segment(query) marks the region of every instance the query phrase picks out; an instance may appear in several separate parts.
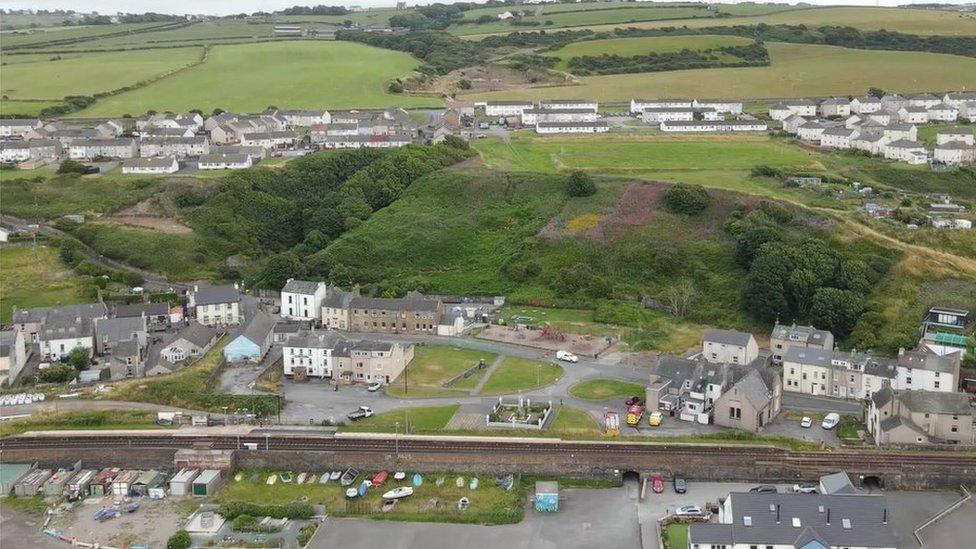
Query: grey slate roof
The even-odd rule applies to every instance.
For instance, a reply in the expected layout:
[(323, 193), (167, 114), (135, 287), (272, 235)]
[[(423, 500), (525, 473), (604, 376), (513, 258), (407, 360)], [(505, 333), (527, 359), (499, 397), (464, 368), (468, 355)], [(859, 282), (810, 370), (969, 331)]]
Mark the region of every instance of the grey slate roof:
[(348, 357), (352, 351), (364, 351), (368, 352), (379, 351), (390, 351), (395, 344), (391, 342), (365, 339), (361, 340), (351, 340), (347, 339), (335, 331), (303, 331), (295, 335), (290, 336), (283, 346), (285, 347), (323, 349), (332, 349), (332, 356), (339, 356)]
[(751, 334), (732, 330), (710, 329), (705, 331), (702, 337), (703, 341), (712, 342), (729, 345), (745, 347), (753, 337)]
[(820, 482), (825, 494), (850, 493), (858, 493), (846, 472), (841, 472), (820, 476)]
[(973, 135), (973, 129), (969, 127), (952, 127), (939, 131), (937, 135)]
[(153, 302), (151, 303), (142, 303), (119, 305), (115, 307), (115, 317), (120, 318), (142, 316), (143, 313), (147, 316), (161, 316), (169, 314), (169, 307), (167, 302)]
[(350, 303), (350, 308), (407, 311), (436, 311), (441, 303), (438, 299), (425, 296), (417, 292), (411, 292), (402, 298), (386, 298), (364, 297), (361, 296), (353, 298)]
[(106, 341), (110, 343), (114, 343), (124, 341), (132, 338), (134, 333), (145, 332), (147, 329), (145, 317), (130, 317), (99, 319), (95, 321), (95, 332), (97, 339), (101, 342)]
[(318, 282), (293, 279), (289, 279), (281, 291), (283, 293), (291, 293), (307, 295), (314, 295), (317, 290), (320, 283)]
[(16, 332), (13, 330), (4, 330), (0, 332), (0, 357), (6, 357), (11, 355), (11, 347), (16, 339)]
[(86, 318), (52, 318), (47, 321), (42, 328), (39, 335), (40, 340), (45, 341), (60, 339), (92, 337), (92, 319)]
[(214, 163), (230, 163), (235, 164), (246, 163), (249, 157), (247, 154), (220, 153), (222, 154), (213, 154), (201, 155), (198, 160), (198, 162), (203, 164)]
[(953, 361), (947, 357), (931, 353), (926, 353), (914, 351), (906, 351), (897, 358), (899, 365), (914, 369), (924, 370), (945, 373), (955, 373), (956, 369)]
[(763, 410), (772, 400), (772, 392), (761, 374), (759, 370), (753, 369), (732, 386), (738, 389), (746, 400), (757, 410)]
[(266, 339), (268, 335), (273, 329), (276, 322), (276, 318), (262, 311), (259, 311), (254, 314), (243, 331), (242, 335), (256, 344), (261, 345)]
[(802, 341), (808, 344), (822, 345), (826, 340), (830, 332), (823, 330), (819, 330), (812, 326), (794, 325), (787, 325), (775, 324), (772, 334), (773, 338), (789, 341)]
[(854, 135), (857, 130), (852, 128), (840, 127), (831, 127), (827, 128), (823, 131), (823, 135), (845, 136), (850, 137)]
[(165, 156), (161, 157), (141, 157), (122, 160), (122, 167), (135, 168), (167, 168), (172, 167), (175, 159), (171, 156)]
[(924, 391), (918, 390), (910, 391), (894, 391), (894, 395), (900, 403), (913, 412), (944, 414), (967, 415), (973, 413), (970, 404), (970, 395), (966, 393)]
[(910, 149), (925, 148), (925, 145), (921, 142), (903, 139), (901, 139), (890, 143), (886, 146), (895, 148)]
[(88, 304), (72, 305), (60, 307), (46, 307), (29, 309), (17, 310), (12, 319), (12, 323), (43, 323), (49, 320), (59, 318), (73, 318), (80, 317), (89, 319), (107, 316), (107, 307), (102, 303), (90, 303)]
[(608, 123), (605, 121), (581, 122), (538, 122), (537, 127), (548, 128), (577, 127), (592, 127), (597, 128), (604, 127), (608, 127)]
[(346, 309), (350, 308), (352, 300), (356, 297), (358, 297), (358, 292), (342, 290), (336, 287), (328, 287), (326, 297), (323, 301), (322, 307), (325, 307), (341, 309)]
[(826, 368), (849, 369), (839, 364), (834, 364), (835, 361), (847, 362), (859, 370), (872, 375), (891, 378), (896, 376), (895, 362), (889, 358), (877, 357), (863, 353), (852, 353), (841, 351), (795, 347), (790, 346), (782, 361), (816, 366)]
[(216, 331), (210, 327), (196, 323), (193, 323), (178, 332), (176, 339), (183, 339), (201, 348), (205, 347), (216, 335)]
[[(779, 493), (775, 494), (747, 493), (731, 493), (729, 497), (733, 516), (730, 524), (716, 525), (691, 524), (689, 532), (691, 544), (748, 544), (799, 547), (813, 539), (829, 547), (896, 547), (898, 543), (891, 527), (884, 522), (887, 510), (887, 502), (884, 496), (845, 494), (828, 495)], [(749, 517), (750, 526), (745, 525), (745, 517)], [(827, 521), (828, 509), (830, 516), (829, 525)], [(777, 510), (780, 518), (777, 523)]]
[(240, 301), (240, 295), (237, 289), (234, 285), (222, 285), (218, 286), (200, 286), (194, 293), (194, 306), (226, 303), (235, 303)]

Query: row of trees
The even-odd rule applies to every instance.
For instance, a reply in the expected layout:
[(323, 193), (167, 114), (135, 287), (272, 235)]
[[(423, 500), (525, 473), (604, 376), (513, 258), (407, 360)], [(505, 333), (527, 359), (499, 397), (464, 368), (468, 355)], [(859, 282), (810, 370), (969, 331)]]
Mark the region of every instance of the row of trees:
[(407, 52), (425, 62), (418, 70), (426, 74), (436, 75), (445, 74), (455, 69), (478, 64), (484, 60), (484, 51), (479, 43), (462, 39), (446, 32), (430, 30), (421, 30), (400, 34), (369, 33), (351, 30), (341, 30), (336, 33), (336, 39), (363, 43), (377, 47)]
[(764, 66), (770, 63), (768, 52), (764, 46), (758, 42), (747, 46), (735, 46), (694, 51), (687, 49), (675, 52), (651, 52), (645, 55), (623, 56), (612, 54), (605, 54), (597, 56), (580, 56), (571, 58), (568, 62), (569, 67), (576, 75), (604, 75), (706, 68), (727, 67)]

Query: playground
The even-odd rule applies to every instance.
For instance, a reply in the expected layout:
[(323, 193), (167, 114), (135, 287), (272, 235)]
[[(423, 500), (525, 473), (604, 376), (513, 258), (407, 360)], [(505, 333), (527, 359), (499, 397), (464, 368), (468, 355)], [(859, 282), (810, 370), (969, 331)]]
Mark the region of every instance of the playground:
[(565, 332), (545, 322), (535, 327), (516, 323), (507, 325), (489, 325), (476, 336), (481, 339), (526, 346), (549, 351), (566, 350), (583, 357), (595, 357), (617, 341), (613, 336), (598, 336)]

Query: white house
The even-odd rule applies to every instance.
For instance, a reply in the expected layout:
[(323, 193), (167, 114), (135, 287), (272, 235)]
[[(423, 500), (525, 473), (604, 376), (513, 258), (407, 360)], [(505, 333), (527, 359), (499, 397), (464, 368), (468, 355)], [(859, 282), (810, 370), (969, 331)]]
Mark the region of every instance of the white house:
[(121, 170), (123, 174), (166, 174), (178, 172), (179, 168), (177, 159), (172, 156), (163, 156), (165, 157), (139, 158), (126, 159), (122, 161)]
[(899, 120), (904, 123), (915, 124), (924, 124), (929, 122), (927, 107), (908, 105), (900, 108), (898, 112)]
[(864, 96), (860, 97), (855, 97), (851, 102), (851, 112), (861, 114), (867, 114), (879, 111), (882, 105), (880, 99), (872, 96)]
[(695, 99), (692, 105), (696, 108), (705, 109), (712, 108), (718, 113), (729, 113), (735, 115), (742, 114), (743, 110), (743, 105), (741, 101), (731, 100), (703, 100)]
[(716, 363), (748, 364), (759, 356), (759, 348), (753, 334), (729, 330), (710, 329), (705, 331), (702, 337), (702, 356), (707, 362)]
[(242, 169), (252, 167), (252, 160), (250, 155), (244, 154), (237, 154), (223, 153), (221, 154), (214, 154), (202, 155), (198, 161), (198, 169), (202, 170), (219, 169)]
[(0, 162), (5, 163), (17, 163), (29, 160), (31, 156), (30, 146), (28, 142), (23, 140), (16, 141), (4, 141), (0, 142)]
[(933, 154), (934, 161), (949, 165), (963, 165), (973, 163), (976, 159), (976, 147), (969, 145), (961, 141), (951, 141), (935, 146)]
[(851, 102), (845, 98), (830, 98), (820, 103), (819, 109), (822, 117), (831, 117), (836, 116), (845, 117), (851, 114)]
[(278, 148), (282, 148), (294, 145), (299, 139), (298, 135), (295, 131), (286, 130), (284, 131), (258, 132), (246, 134), (241, 140), (242, 146), (260, 146), (270, 150)]
[(893, 385), (894, 389), (907, 390), (922, 390), (938, 392), (954, 392), (958, 390), (959, 380), (961, 355), (942, 356), (931, 353), (899, 349), (896, 381)]
[(539, 108), (544, 109), (585, 109), (595, 113), (598, 109), (599, 103), (596, 101), (581, 99), (563, 99), (561, 100), (545, 100), (539, 102)]
[(536, 132), (540, 134), (581, 133), (603, 133), (609, 131), (609, 125), (604, 121), (595, 121), (591, 122), (540, 122), (536, 124)]
[(939, 104), (929, 108), (927, 112), (929, 122), (953, 122), (957, 120), (959, 115), (959, 110), (956, 108), (940, 102)]
[(976, 92), (948, 92), (943, 98), (943, 102), (951, 106), (958, 108), (964, 103), (971, 102), (976, 102)]
[(797, 135), (801, 140), (815, 141), (819, 141), (822, 134), (827, 127), (823, 124), (811, 121), (797, 127)]
[(91, 318), (79, 317), (71, 318), (65, 317), (50, 320), (42, 326), (38, 334), (41, 355), (44, 360), (57, 361), (66, 356), (74, 349), (83, 347), (90, 350), (94, 349), (93, 328), (93, 322)]
[(9, 137), (25, 137), (28, 132), (42, 128), (44, 124), (38, 119), (0, 119), (0, 137), (8, 138)]
[(27, 357), (27, 346), (24, 333), (17, 329), (0, 331), (0, 385), (5, 385), (15, 380), (26, 363)]
[(937, 145), (942, 145), (951, 142), (962, 142), (970, 146), (975, 145), (973, 128), (963, 127), (955, 127), (942, 130), (937, 133), (936, 139)]
[(331, 121), (331, 116), (328, 110), (284, 110), (278, 111), (284, 119), (288, 126), (310, 127), (317, 124), (329, 124)]
[(244, 320), (240, 305), (241, 297), (236, 283), (231, 285), (209, 286), (194, 286), (194, 290), (188, 293), (188, 306), (195, 314), (198, 323), (207, 326), (224, 326), (241, 324)]
[(317, 320), (321, 318), (322, 301), (325, 299), (327, 290), (325, 282), (317, 282), (289, 279), (281, 291), (281, 299), (280, 316), (286, 319), (308, 321)]
[(335, 330), (325, 332), (307, 332), (291, 337), (283, 344), (282, 357), (283, 374), (287, 376), (293, 376), (296, 370), (301, 369), (307, 377), (329, 378), (333, 377), (333, 372), (338, 369), (332, 354), (335, 348), (343, 343), (343, 339)]
[(867, 121), (873, 122), (881, 125), (885, 126), (889, 125), (892, 121), (892, 116), (890, 113), (883, 111), (878, 111), (876, 112), (867, 114)]
[(793, 110), (783, 103), (778, 103), (771, 106), (769, 110), (769, 116), (774, 120), (782, 121), (794, 115), (799, 116), (799, 113), (794, 112)]
[(798, 131), (798, 128), (807, 122), (807, 120), (799, 115), (792, 114), (782, 121), (783, 131), (792, 135), (796, 135)]
[(904, 140), (917, 141), (917, 129), (915, 125), (902, 123), (900, 124), (893, 124), (886, 126), (883, 130), (883, 134), (889, 141)]
[(889, 112), (896, 113), (903, 107), (908, 105), (908, 101), (906, 98), (896, 94), (886, 94), (881, 99), (881, 108)]
[(852, 139), (852, 148), (865, 151), (873, 155), (877, 155), (882, 154), (884, 147), (888, 141), (883, 132), (879, 131), (861, 131)]
[(540, 122), (593, 122), (598, 120), (599, 116), (596, 111), (586, 108), (550, 108), (546, 109), (528, 109), (524, 110), (521, 116), (522, 125), (532, 126)]
[(656, 108), (646, 108), (641, 112), (640, 117), (643, 122), (651, 124), (657, 124), (663, 121), (690, 121), (694, 120), (695, 109), (688, 107), (660, 107)]
[(531, 109), (535, 106), (530, 102), (488, 102), (485, 106), (485, 112), (486, 116), (521, 116), (522, 112), (527, 109)]
[(497, 18), (500, 20), (508, 20), (513, 18), (516, 16), (510, 11), (507, 11), (497, 14)]
[(88, 139), (81, 139), (72, 141), (69, 147), (69, 157), (73, 159), (78, 159), (82, 160), (100, 157), (117, 158), (132, 158), (137, 156), (138, 149), (136, 141), (130, 138), (90, 138)]
[(168, 156), (174, 156), (178, 158), (195, 157), (210, 154), (210, 144), (207, 136), (193, 136), (191, 137), (149, 137), (141, 139), (139, 145), (139, 152), (141, 157)]
[(857, 136), (858, 130), (850, 128), (840, 127), (834, 127), (823, 130), (820, 137), (820, 143), (821, 147), (835, 148), (845, 150), (852, 148), (853, 139)]
[(923, 143), (904, 139), (900, 139), (889, 143), (884, 148), (884, 157), (887, 159), (903, 161), (912, 164), (919, 164), (927, 162), (927, 152)]
[(781, 103), (792, 112), (801, 116), (808, 117), (814, 117), (817, 113), (817, 104), (811, 100), (807, 99), (790, 99)]
[(920, 93), (907, 96), (908, 105), (914, 107), (921, 107), (927, 109), (935, 106), (942, 102), (941, 98), (929, 93)]
[(662, 121), (660, 124), (660, 130), (666, 132), (729, 132), (752, 131), (767, 131), (767, 124), (759, 120), (720, 120), (718, 121)]
[(694, 108), (694, 101), (689, 99), (632, 99), (630, 103), (630, 112), (635, 115), (640, 114), (644, 109), (651, 108)]

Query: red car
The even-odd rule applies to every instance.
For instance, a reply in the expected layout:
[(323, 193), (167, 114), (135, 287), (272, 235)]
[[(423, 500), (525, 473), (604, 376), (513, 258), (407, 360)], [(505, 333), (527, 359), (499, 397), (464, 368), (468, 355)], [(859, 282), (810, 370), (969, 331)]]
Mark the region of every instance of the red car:
[(652, 488), (653, 492), (658, 494), (663, 493), (664, 489), (664, 485), (663, 478), (660, 474), (654, 474), (651, 476)]

